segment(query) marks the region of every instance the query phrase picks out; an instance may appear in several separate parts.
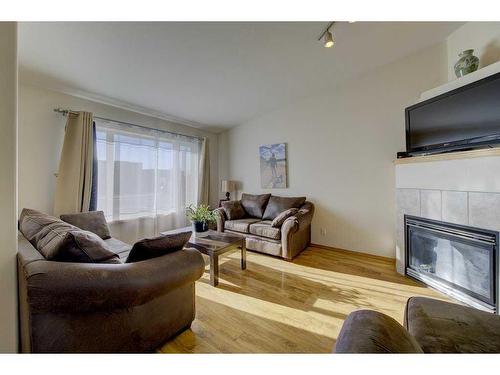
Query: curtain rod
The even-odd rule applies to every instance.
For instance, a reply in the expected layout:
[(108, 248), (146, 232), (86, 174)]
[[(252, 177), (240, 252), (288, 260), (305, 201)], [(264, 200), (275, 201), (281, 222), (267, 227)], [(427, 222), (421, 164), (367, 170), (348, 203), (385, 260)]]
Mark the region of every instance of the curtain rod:
[[(203, 137), (193, 136), (160, 129), (139, 125), (132, 123), (100, 117), (98, 116), (93, 116), (93, 118), (104, 121), (112, 122), (125, 125), (137, 127), (149, 130), (153, 130), (170, 134), (180, 136), (202, 140), (205, 138)], [(74, 116), (78, 116), (80, 112), (69, 109), (55, 108), (54, 112), (60, 113), (64, 116), (70, 115)]]

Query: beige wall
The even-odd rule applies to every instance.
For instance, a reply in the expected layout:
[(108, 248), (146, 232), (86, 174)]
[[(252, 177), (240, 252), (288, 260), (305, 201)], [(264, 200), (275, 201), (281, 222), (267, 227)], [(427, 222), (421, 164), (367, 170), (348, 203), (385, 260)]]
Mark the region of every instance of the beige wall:
[(17, 31), (17, 24), (0, 22), (0, 127), (1, 131), (0, 144), (0, 168), (2, 175), (0, 182), (0, 283), (1, 287), (0, 302), (0, 353), (17, 352), (17, 293), (16, 270), (17, 236), (17, 155)]
[[(447, 77), (447, 64), (446, 45), (440, 44), (332, 88), (329, 92), (297, 102), (232, 129), (227, 133), (229, 174), (234, 179), (241, 181), (245, 192), (258, 193), (269, 191), (274, 194), (291, 196), (305, 195), (316, 204), (317, 209), (312, 226), (312, 241), (318, 244), (387, 256), (394, 257), (395, 197), (393, 160), (397, 152), (405, 149), (404, 138), (404, 108), (417, 100), (421, 92), (443, 83)], [(289, 189), (265, 190), (260, 187), (258, 146), (279, 142), (288, 142)], [(325, 236), (320, 234), (322, 227), (326, 232)]]
[(458, 54), (467, 49), (474, 49), (474, 53), (480, 60), (479, 68), (482, 68), (500, 60), (500, 22), (469, 22), (464, 25), (451, 34), (447, 40), (448, 62), (448, 79), (453, 80), (457, 78), (454, 72), (454, 65), (459, 58)]
[(178, 132), (183, 134), (208, 137), (209, 141), (210, 159), (211, 192), (210, 199), (213, 206), (218, 204), (218, 138), (216, 134), (140, 114), (53, 91), (22, 83), (19, 88), (19, 209), (26, 207), (38, 209), (52, 214), (55, 184), (54, 174), (57, 170), (64, 136), (65, 117), (52, 110), (58, 107), (89, 111), (98, 116), (155, 128)]

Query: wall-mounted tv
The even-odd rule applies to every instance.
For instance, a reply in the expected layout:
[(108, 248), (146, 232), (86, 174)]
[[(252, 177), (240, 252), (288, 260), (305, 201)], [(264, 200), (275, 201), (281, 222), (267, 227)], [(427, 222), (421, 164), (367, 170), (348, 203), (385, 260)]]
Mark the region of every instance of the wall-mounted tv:
[(407, 153), (411, 154), (434, 153), (487, 147), (500, 144), (500, 72), (493, 75), (409, 107), (405, 109), (406, 121), (406, 139)]

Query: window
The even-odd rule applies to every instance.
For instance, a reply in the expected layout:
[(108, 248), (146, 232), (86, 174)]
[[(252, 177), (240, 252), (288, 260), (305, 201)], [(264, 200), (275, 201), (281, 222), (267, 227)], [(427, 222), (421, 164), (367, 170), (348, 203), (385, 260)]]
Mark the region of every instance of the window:
[(136, 234), (138, 237), (156, 234), (161, 231), (187, 225), (185, 210), (187, 205), (197, 202), (198, 182), (198, 171), (200, 139), (182, 136), (156, 130), (120, 124), (96, 119), (98, 175), (97, 209), (104, 211), (107, 220), (111, 222), (153, 219), (153, 227)]

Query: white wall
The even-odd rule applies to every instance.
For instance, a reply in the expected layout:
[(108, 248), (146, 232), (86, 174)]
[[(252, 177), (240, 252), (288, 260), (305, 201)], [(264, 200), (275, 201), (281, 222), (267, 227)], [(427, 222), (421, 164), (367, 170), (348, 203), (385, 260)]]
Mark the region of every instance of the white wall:
[(448, 62), (448, 79), (453, 80), (457, 78), (454, 72), (454, 65), (459, 58), (458, 54), (467, 49), (474, 49), (474, 53), (480, 60), (479, 68), (482, 68), (500, 60), (500, 22), (470, 22), (465, 24), (450, 35), (447, 40)]
[(98, 116), (155, 128), (177, 132), (188, 135), (205, 136), (209, 138), (211, 190), (210, 199), (211, 205), (217, 207), (219, 194), (218, 169), (218, 136), (213, 133), (151, 117), (57, 92), (22, 83), (19, 88), (19, 211), (24, 207), (37, 209), (52, 214), (55, 185), (55, 179), (54, 174), (57, 170), (64, 136), (65, 117), (52, 110), (58, 107), (89, 111)]
[(0, 88), (0, 128), (1, 132), (0, 143), (0, 169), (2, 173), (0, 180), (0, 284), (1, 288), (0, 301), (0, 353), (17, 352), (17, 292), (16, 269), (17, 237), (17, 146), (17, 23), (0, 22)]
[[(258, 193), (267, 191), (274, 194), (291, 196), (304, 195), (317, 205), (312, 227), (312, 243), (394, 257), (395, 197), (393, 161), (397, 151), (404, 150), (404, 108), (416, 101), (421, 92), (443, 83), (447, 77), (447, 64), (446, 45), (440, 44), (332, 88), (329, 92), (297, 102), (232, 129), (227, 133), (229, 172), (231, 178), (241, 181), (245, 192)], [(260, 186), (258, 146), (278, 142), (288, 142), (289, 189), (263, 190)], [(320, 228), (326, 229), (326, 235), (320, 235)]]

